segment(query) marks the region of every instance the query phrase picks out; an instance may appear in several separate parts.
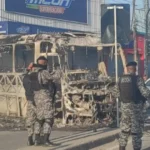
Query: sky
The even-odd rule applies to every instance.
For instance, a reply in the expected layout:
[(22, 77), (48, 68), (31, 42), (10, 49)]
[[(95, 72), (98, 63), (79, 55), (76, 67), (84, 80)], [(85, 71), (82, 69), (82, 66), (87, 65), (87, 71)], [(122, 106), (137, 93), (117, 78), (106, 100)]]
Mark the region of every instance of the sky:
[[(106, 3), (129, 3), (132, 7), (132, 0), (105, 0)], [(139, 8), (143, 8), (143, 1), (145, 0), (136, 0), (136, 7)]]

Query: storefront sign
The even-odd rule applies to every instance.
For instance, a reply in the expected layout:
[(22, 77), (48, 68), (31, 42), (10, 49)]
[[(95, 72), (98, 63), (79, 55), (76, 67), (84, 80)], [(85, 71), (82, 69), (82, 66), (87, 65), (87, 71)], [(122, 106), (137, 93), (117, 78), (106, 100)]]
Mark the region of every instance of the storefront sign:
[(8, 11), (16, 13), (24, 14), (29, 15), (35, 15), (39, 17), (52, 18), (62, 20), (72, 21), (74, 22), (87, 23), (87, 21), (88, 1), (86, 0), (5, 0), (5, 10)]

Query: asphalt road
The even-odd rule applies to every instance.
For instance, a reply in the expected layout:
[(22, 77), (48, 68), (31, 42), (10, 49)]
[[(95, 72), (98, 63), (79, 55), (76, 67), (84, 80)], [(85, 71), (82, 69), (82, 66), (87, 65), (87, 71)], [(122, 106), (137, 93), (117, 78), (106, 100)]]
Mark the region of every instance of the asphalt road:
[[(117, 150), (119, 149), (119, 145), (118, 140), (115, 140), (114, 142), (103, 145), (92, 149), (90, 150)], [(142, 139), (142, 143), (143, 147), (142, 145), (142, 150), (150, 150), (150, 130), (146, 132), (145, 132), (143, 137)], [(127, 147), (126, 149), (129, 150), (133, 150), (132, 144), (132, 140), (130, 136)], [(150, 124), (150, 109), (148, 109), (147, 112), (147, 118), (148, 116), (146, 123), (146, 124)]]
[[(14, 132), (6, 131), (1, 131), (0, 134), (0, 150), (18, 150), (23, 147), (26, 147), (27, 145), (27, 132), (25, 131)], [(53, 131), (52, 134), (52, 138), (50, 139), (57, 139), (61, 138), (65, 136), (70, 136), (74, 134), (76, 132), (57, 131)]]
[[(27, 132), (25, 131), (14, 132), (6, 131), (1, 131), (0, 134), (0, 150), (18, 150), (27, 146), (26, 144), (27, 142)], [(75, 133), (79, 134), (78, 132), (74, 132), (58, 131), (53, 131), (52, 134), (52, 140), (56, 141), (60, 139), (62, 139), (66, 136), (68, 136), (72, 137)], [(101, 146), (93, 149), (91, 150), (118, 150), (119, 145), (117, 140), (114, 141), (114, 142), (104, 145)], [(143, 149), (141, 150), (150, 150), (150, 131), (144, 133), (143, 142)], [(128, 144), (127, 150), (133, 150), (132, 145), (132, 141), (130, 137)]]
[[(27, 131), (0, 131), (0, 150), (18, 150), (27, 146)], [(51, 138), (53, 142), (60, 141), (67, 141), (69, 137), (70, 140), (72, 137), (76, 139), (76, 137), (82, 140), (84, 140), (84, 138), (79, 138), (81, 133), (81, 132), (79, 131), (53, 131), (52, 134)], [(118, 150), (118, 142), (117, 140), (113, 142), (93, 149), (91, 150)], [(141, 150), (150, 150), (150, 129), (148, 132), (144, 133), (143, 142), (143, 149)], [(127, 150), (133, 150), (132, 147), (132, 142), (130, 138), (129, 141), (128, 145)], [(84, 132), (82, 133), (84, 136), (82, 137), (85, 137), (85, 135), (83, 134), (86, 134), (86, 136), (89, 136), (89, 133), (84, 133)], [(147, 124), (148, 122), (150, 123), (148, 120)], [(150, 118), (148, 119), (149, 120), (150, 120)], [(149, 112), (148, 114), (150, 114)], [(65, 138), (66, 137), (68, 138)]]

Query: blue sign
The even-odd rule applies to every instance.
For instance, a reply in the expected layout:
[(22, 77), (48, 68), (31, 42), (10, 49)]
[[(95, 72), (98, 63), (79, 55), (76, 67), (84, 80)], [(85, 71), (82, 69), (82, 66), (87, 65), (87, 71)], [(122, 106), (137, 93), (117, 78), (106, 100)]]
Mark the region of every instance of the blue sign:
[[(17, 22), (13, 22), (9, 21), (7, 22), (3, 22), (5, 23), (5, 27), (7, 27), (7, 34), (36, 34), (41, 33), (56, 32), (66, 32), (69, 30), (60, 28), (47, 27), (35, 25), (27, 24)], [(4, 23), (2, 22), (0, 22), (0, 27), (1, 25), (2, 24)], [(0, 28), (0, 32), (1, 34), (1, 30)]]
[(5, 22), (0, 22), (0, 34), (7, 34), (8, 32), (8, 26), (7, 22), (3, 21)]
[(28, 26), (22, 26), (16, 29), (17, 33), (24, 34), (28, 34), (30, 31), (30, 27)]
[(40, 17), (50, 18), (54, 18), (56, 19), (70, 21), (83, 23), (87, 23), (87, 18), (88, 4), (88, 0), (5, 0), (5, 10), (8, 11), (16, 13), (32, 15)]

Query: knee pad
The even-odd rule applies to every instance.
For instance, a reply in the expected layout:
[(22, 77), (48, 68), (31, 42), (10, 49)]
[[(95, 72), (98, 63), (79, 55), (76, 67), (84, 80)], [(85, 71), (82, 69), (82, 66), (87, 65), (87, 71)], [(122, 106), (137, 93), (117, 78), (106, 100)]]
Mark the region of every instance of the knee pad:
[(43, 124), (44, 123), (44, 119), (42, 120), (36, 119), (36, 120), (39, 124)]

